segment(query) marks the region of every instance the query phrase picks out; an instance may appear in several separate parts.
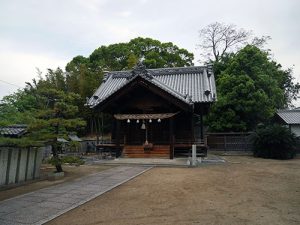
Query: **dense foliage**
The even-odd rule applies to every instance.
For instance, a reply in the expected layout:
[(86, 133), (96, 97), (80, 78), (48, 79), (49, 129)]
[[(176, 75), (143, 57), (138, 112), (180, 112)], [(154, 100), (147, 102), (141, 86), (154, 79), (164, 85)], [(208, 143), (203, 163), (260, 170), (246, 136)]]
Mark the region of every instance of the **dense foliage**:
[(171, 42), (165, 43), (161, 43), (160, 41), (149, 38), (143, 38), (139, 37), (132, 40), (127, 43), (122, 43), (114, 44), (107, 46), (102, 46), (95, 50), (90, 56), (88, 60), (93, 71), (102, 70), (118, 70), (131, 69), (139, 60), (143, 60), (143, 62), (147, 68), (177, 67), (188, 66), (193, 65), (193, 54), (184, 49), (181, 49), (172, 43)]
[(297, 141), (296, 137), (288, 128), (278, 125), (268, 125), (270, 126), (260, 127), (256, 130), (254, 142), (254, 156), (266, 158), (281, 159), (290, 159), (294, 157), (296, 153), (296, 149), (295, 151)]
[(35, 98), (33, 95), (29, 95), (24, 91), (19, 89), (16, 93), (3, 97), (2, 101), (0, 105), (0, 126), (6, 125), (17, 124), (28, 124), (31, 120), (32, 122), (33, 115), (31, 111), (33, 109), (37, 107), (36, 103)]
[(141, 59), (147, 68), (176, 67), (193, 65), (193, 61), (194, 57), (193, 54), (184, 49), (182, 49), (170, 42), (166, 43), (161, 43), (160, 41), (149, 38), (143, 38), (139, 37), (131, 40), (127, 43), (119, 43), (106, 46), (102, 46), (93, 51), (89, 57), (77, 56), (72, 59), (66, 66), (68, 88), (72, 91), (78, 93), (84, 97), (90, 97), (99, 84), (99, 79), (102, 79), (103, 72), (108, 71), (114, 71), (130, 69)]
[(214, 131), (250, 131), (254, 129), (258, 123), (267, 121), (272, 118), (277, 109), (287, 107), (296, 96), (299, 90), (299, 84), (294, 84), (293, 82), (291, 70), (283, 70), (279, 64), (270, 59), (269, 54), (254, 46), (248, 45), (235, 54), (226, 55), (221, 62), (215, 63), (215, 67), (218, 101), (212, 107), (211, 112), (207, 119), (210, 129)]

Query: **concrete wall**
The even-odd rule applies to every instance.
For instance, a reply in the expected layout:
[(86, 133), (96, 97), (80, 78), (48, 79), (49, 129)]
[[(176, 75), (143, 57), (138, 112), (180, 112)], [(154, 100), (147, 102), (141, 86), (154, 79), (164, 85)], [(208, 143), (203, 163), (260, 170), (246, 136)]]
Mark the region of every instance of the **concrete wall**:
[(7, 166), (8, 162), (8, 154), (9, 150), (5, 148), (2, 148), (0, 151), (0, 185), (2, 185), (6, 183)]
[(42, 160), (42, 156), (43, 152), (41, 147), (40, 149), (37, 148), (20, 148), (4, 147), (0, 147), (0, 186), (5, 185), (23, 182), (25, 181), (34, 179), (39, 177), (40, 173), (39, 173)]

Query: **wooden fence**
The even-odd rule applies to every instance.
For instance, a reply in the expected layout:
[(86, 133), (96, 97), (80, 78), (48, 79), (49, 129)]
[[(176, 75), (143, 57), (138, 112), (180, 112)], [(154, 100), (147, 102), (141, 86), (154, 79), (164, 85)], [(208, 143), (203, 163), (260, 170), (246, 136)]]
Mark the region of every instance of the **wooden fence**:
[(38, 178), (40, 175), (40, 167), (42, 162), (43, 152), (42, 148), (24, 148), (4, 147), (0, 147), (0, 186), (18, 183)]
[(252, 141), (252, 137), (253, 133), (241, 133), (236, 132), (232, 133), (207, 133), (207, 142), (209, 149), (209, 150), (218, 151), (251, 151), (253, 147)]

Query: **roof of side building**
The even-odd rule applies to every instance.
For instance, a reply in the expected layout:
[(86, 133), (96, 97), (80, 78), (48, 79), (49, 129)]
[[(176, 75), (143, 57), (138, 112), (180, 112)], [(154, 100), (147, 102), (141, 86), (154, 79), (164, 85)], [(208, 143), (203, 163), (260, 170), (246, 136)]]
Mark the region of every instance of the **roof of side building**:
[(287, 124), (300, 124), (300, 108), (295, 108), (297, 109), (287, 110), (279, 110), (277, 113), (278, 116)]
[(17, 125), (6, 126), (0, 127), (0, 136), (11, 137), (19, 137), (23, 135), (27, 132), (27, 125), (21, 124), (15, 124)]

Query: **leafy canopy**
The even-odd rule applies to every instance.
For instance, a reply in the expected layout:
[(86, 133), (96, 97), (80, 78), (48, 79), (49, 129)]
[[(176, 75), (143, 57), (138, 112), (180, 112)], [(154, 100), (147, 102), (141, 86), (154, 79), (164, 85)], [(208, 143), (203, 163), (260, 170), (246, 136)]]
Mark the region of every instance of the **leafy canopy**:
[[(218, 100), (213, 106), (207, 120), (211, 130), (216, 131), (248, 131), (253, 130), (258, 123), (267, 121), (272, 117), (277, 109), (287, 106), (295, 96), (300, 85), (291, 83), (291, 70), (284, 71), (280, 65), (270, 59), (268, 53), (252, 45), (248, 45), (236, 53), (228, 55), (220, 62), (215, 64)], [(289, 85), (290, 89), (285, 88)]]

